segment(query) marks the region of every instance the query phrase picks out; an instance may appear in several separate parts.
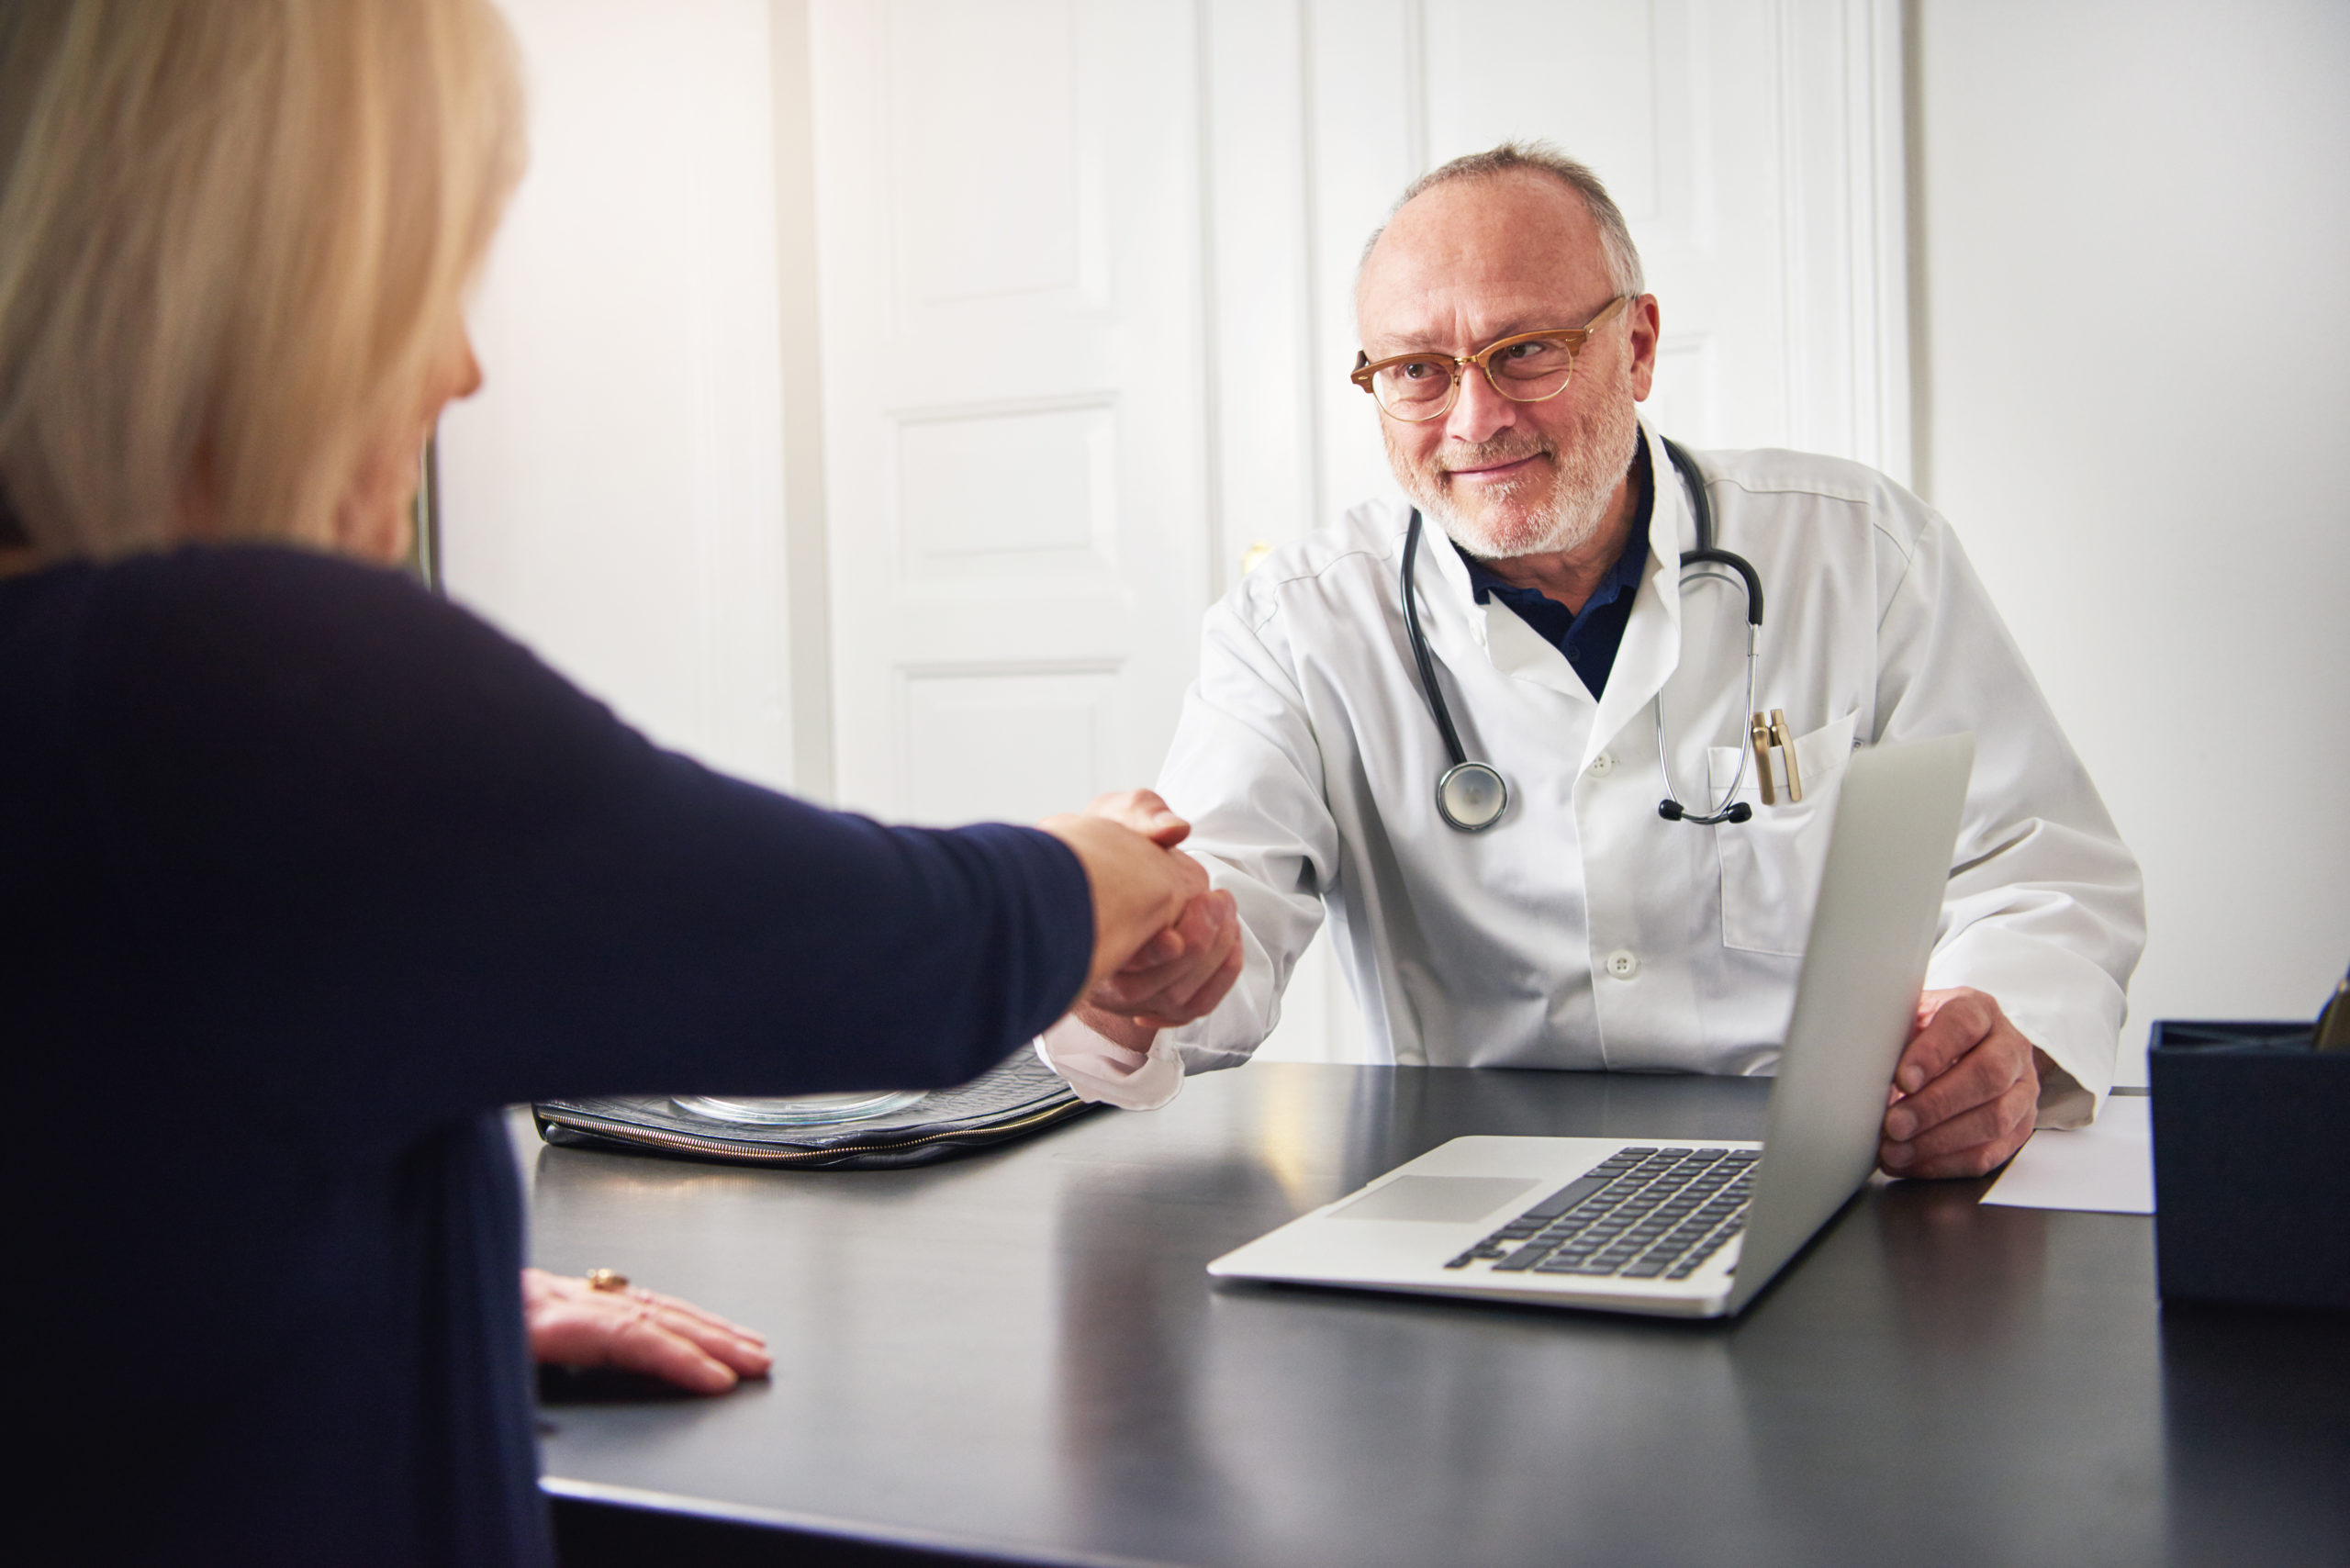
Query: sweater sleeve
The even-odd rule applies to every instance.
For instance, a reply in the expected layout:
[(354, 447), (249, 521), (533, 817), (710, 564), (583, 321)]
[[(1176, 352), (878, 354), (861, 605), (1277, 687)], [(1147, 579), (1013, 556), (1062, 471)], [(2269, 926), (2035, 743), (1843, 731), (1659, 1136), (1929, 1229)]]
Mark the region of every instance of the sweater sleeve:
[(941, 1085), (973, 1077), (1060, 1015), (1081, 985), (1091, 950), (1091, 901), (1082, 865), (1058, 839), (1018, 826), (904, 829), (821, 809), (713, 772), (649, 743), (506, 637), (394, 576), (292, 551), (193, 551), (114, 569), (87, 622), (73, 703), (90, 820), (154, 997), (155, 1022), (217, 1057), (240, 1102), (274, 1114), (347, 1097), (389, 1136), (459, 1113), (548, 1095), (631, 1092), (783, 1092)]

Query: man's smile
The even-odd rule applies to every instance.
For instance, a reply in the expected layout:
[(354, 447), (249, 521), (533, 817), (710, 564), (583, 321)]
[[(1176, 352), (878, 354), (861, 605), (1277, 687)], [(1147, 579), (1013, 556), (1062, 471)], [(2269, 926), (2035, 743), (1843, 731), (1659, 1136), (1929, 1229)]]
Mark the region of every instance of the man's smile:
[(1482, 487), (1511, 483), (1529, 474), (1533, 466), (1546, 455), (1538, 451), (1521, 455), (1445, 468), (1444, 472), (1450, 482)]

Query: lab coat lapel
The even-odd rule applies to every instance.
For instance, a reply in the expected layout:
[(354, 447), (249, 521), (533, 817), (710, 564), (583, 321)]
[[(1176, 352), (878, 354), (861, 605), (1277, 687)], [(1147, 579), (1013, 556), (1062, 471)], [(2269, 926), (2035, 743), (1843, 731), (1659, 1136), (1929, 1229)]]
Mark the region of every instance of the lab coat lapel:
[(1458, 607), (1471, 633), (1500, 674), (1542, 687), (1586, 706), (1592, 701), (1587, 690), (1560, 651), (1496, 599), (1478, 604), (1465, 561), (1434, 521), (1424, 519), (1423, 564), (1433, 563), (1445, 586), (1447, 602)]
[(1432, 521), (1424, 522), (1423, 562), (1433, 561), (1443, 581), (1448, 602), (1458, 607), (1469, 631), (1498, 673), (1536, 684), (1588, 705), (1591, 697), (1561, 653), (1497, 599), (1478, 604), (1465, 562), (1458, 549)]
[(1654, 492), (1650, 532), (1650, 549), (1633, 606), (1600, 701), (1596, 721), (1590, 728), (1579, 767), (1586, 766), (1612, 744), (1662, 689), (1677, 666), (1681, 652), (1679, 565), (1683, 547), (1694, 547), (1694, 521), (1680, 476), (1662, 447), (1643, 424), (1640, 437), (1648, 443)]

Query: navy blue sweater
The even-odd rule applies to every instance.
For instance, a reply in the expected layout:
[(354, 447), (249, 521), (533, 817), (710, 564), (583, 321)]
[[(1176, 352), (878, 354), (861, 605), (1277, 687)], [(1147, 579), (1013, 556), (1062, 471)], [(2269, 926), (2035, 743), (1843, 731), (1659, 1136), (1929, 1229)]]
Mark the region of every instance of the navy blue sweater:
[[(498, 1107), (537, 1097), (630, 1092), (775, 1092), (946, 1084), (974, 1076), (1059, 1014), (1083, 981), (1092, 926), (1085, 874), (1065, 846), (1026, 828), (892, 829), (732, 780), (654, 746), (492, 628), (391, 575), (292, 550), (234, 547), (55, 568), (0, 584), (0, 1036), (14, 1089), (11, 1148), (18, 1428), (42, 1453), (18, 1495), (77, 1534), (83, 1560), (420, 1564), (545, 1562), (518, 1294), (520, 1203)], [(68, 1503), (100, 1476), (114, 1503), (83, 1513)]]

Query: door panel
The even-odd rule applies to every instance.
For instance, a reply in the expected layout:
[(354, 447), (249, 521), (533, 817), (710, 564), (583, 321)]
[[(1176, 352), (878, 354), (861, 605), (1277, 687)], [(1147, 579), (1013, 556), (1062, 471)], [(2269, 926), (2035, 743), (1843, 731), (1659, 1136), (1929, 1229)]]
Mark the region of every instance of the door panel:
[(1147, 784), (1155, 775), (1192, 669), (1209, 586), (1202, 413), (1194, 17), (1183, 4), (1105, 0), (894, 0), (820, 5), (811, 12), (839, 794), (845, 804), (936, 823), (1075, 809), (1101, 789)]

